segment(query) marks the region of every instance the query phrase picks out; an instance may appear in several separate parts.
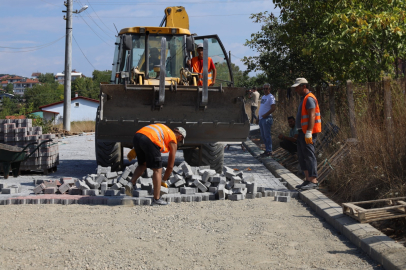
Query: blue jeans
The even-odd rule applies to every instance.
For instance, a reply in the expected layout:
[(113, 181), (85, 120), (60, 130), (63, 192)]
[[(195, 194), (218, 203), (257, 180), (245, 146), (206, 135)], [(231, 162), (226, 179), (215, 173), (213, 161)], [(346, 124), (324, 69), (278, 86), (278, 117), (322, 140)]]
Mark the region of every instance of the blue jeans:
[(273, 124), (273, 118), (272, 116), (268, 116), (270, 117), (260, 119), (259, 124), (261, 135), (263, 141), (265, 145), (266, 150), (264, 151), (268, 152), (272, 152), (272, 143), (271, 132), (271, 128)]

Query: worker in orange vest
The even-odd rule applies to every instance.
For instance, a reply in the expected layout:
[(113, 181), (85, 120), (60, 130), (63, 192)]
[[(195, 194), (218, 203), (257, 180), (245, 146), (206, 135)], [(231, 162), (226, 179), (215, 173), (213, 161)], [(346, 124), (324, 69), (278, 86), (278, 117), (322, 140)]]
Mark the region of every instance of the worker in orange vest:
[[(172, 130), (164, 124), (152, 124), (147, 126), (146, 126), (137, 131), (133, 139), (134, 149), (136, 153), (138, 161), (138, 166), (134, 172), (132, 179), (132, 184), (135, 186), (137, 180), (144, 172), (148, 168), (153, 169), (153, 177), (152, 175), (154, 192), (153, 204), (158, 205), (167, 205), (168, 203), (160, 198), (161, 180), (167, 181), (171, 175), (174, 165), (177, 148), (179, 143), (183, 143), (186, 136), (186, 130), (180, 126)], [(168, 162), (164, 176), (162, 178), (162, 158), (161, 153), (169, 153)]]
[[(197, 49), (198, 56), (192, 58), (191, 61), (189, 59), (188, 64), (193, 68), (193, 72), (198, 73), (199, 73), (199, 77), (198, 86), (202, 86), (203, 84), (203, 44), (198, 44)], [(208, 57), (208, 86), (212, 86), (215, 84), (216, 78), (217, 73), (216, 68), (211, 57)]]
[(295, 82), (291, 87), (301, 96), (296, 121), (296, 128), (298, 129), (297, 148), (297, 152), (300, 166), (306, 177), (305, 182), (295, 187), (303, 190), (316, 189), (318, 188), (317, 173), (317, 162), (315, 152), (315, 145), (317, 138), (317, 134), (321, 132), (321, 118), (319, 105), (317, 99), (314, 94), (309, 91), (308, 86), (308, 81), (304, 78), (297, 78)]

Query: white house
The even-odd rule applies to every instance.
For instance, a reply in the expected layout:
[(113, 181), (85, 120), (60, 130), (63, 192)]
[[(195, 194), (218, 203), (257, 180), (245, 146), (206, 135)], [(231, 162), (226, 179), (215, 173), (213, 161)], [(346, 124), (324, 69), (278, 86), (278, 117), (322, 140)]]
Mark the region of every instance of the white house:
[[(57, 73), (55, 76), (55, 80), (59, 82), (59, 84), (64, 84), (65, 76), (64, 72), (60, 72), (62, 73)], [(73, 81), (77, 79), (78, 78), (84, 77), (84, 75), (80, 72), (76, 72), (76, 70), (72, 70), (71, 75), (71, 81)]]
[[(95, 121), (97, 109), (99, 105), (99, 101), (94, 99), (89, 98), (80, 96), (71, 99), (71, 112), (70, 121)], [(63, 115), (64, 101), (54, 103), (50, 104), (39, 107), (39, 112), (43, 112), (43, 119), (50, 120), (54, 119), (54, 123), (58, 124), (63, 122)]]

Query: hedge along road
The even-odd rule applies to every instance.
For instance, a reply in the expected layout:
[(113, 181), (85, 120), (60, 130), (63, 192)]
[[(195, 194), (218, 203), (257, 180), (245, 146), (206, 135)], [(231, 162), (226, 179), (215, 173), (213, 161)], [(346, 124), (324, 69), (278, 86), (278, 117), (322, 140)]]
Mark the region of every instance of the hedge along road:
[[(382, 269), (379, 265), (351, 243), (301, 202), (294, 199), (289, 203), (274, 202), (272, 197), (259, 199), (238, 201), (216, 201), (193, 203), (172, 203), (167, 207), (134, 206), (38, 205), (10, 205), (0, 207), (0, 252), (1, 256), (0, 269), (62, 269), (238, 269), (290, 269), (294, 268), (353, 269)], [(95, 167), (94, 144), (94, 135), (87, 135), (61, 139), (60, 152), (61, 163), (57, 173), (48, 177), (53, 178), (64, 176), (81, 177), (86, 174), (94, 172)], [(269, 173), (262, 165), (247, 152), (243, 152), (239, 146), (233, 146), (225, 153), (225, 165), (242, 170), (249, 168), (256, 173)], [(32, 180), (47, 178), (39, 174), (19, 177), (17, 181), (28, 187)], [(176, 162), (182, 162), (182, 156), (180, 152)]]

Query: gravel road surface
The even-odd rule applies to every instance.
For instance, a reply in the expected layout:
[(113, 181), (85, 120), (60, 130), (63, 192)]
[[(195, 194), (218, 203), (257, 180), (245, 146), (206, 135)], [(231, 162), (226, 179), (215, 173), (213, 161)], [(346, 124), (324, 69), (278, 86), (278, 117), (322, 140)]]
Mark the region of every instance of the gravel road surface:
[[(238, 201), (216, 201), (193, 203), (172, 203), (168, 206), (117, 206), (55, 205), (10, 205), (0, 207), (0, 269), (249, 269), (382, 269), (380, 266), (322, 219), (318, 218), (312, 210), (300, 201), (293, 200), (289, 203), (274, 202), (272, 197), (259, 199)], [(80, 177), (94, 171), (96, 164), (94, 160), (94, 135), (62, 138), (60, 148), (61, 163), (58, 172), (45, 178), (58, 178), (62, 176)], [(244, 170), (248, 167), (256, 173), (268, 173), (261, 164), (237, 146), (232, 146), (226, 153), (225, 161), (227, 165)], [(42, 175), (26, 175), (14, 180), (24, 184), (27, 192), (31, 189), (30, 182), (34, 179), (44, 179)], [(177, 159), (179, 163), (182, 159), (181, 153)]]

